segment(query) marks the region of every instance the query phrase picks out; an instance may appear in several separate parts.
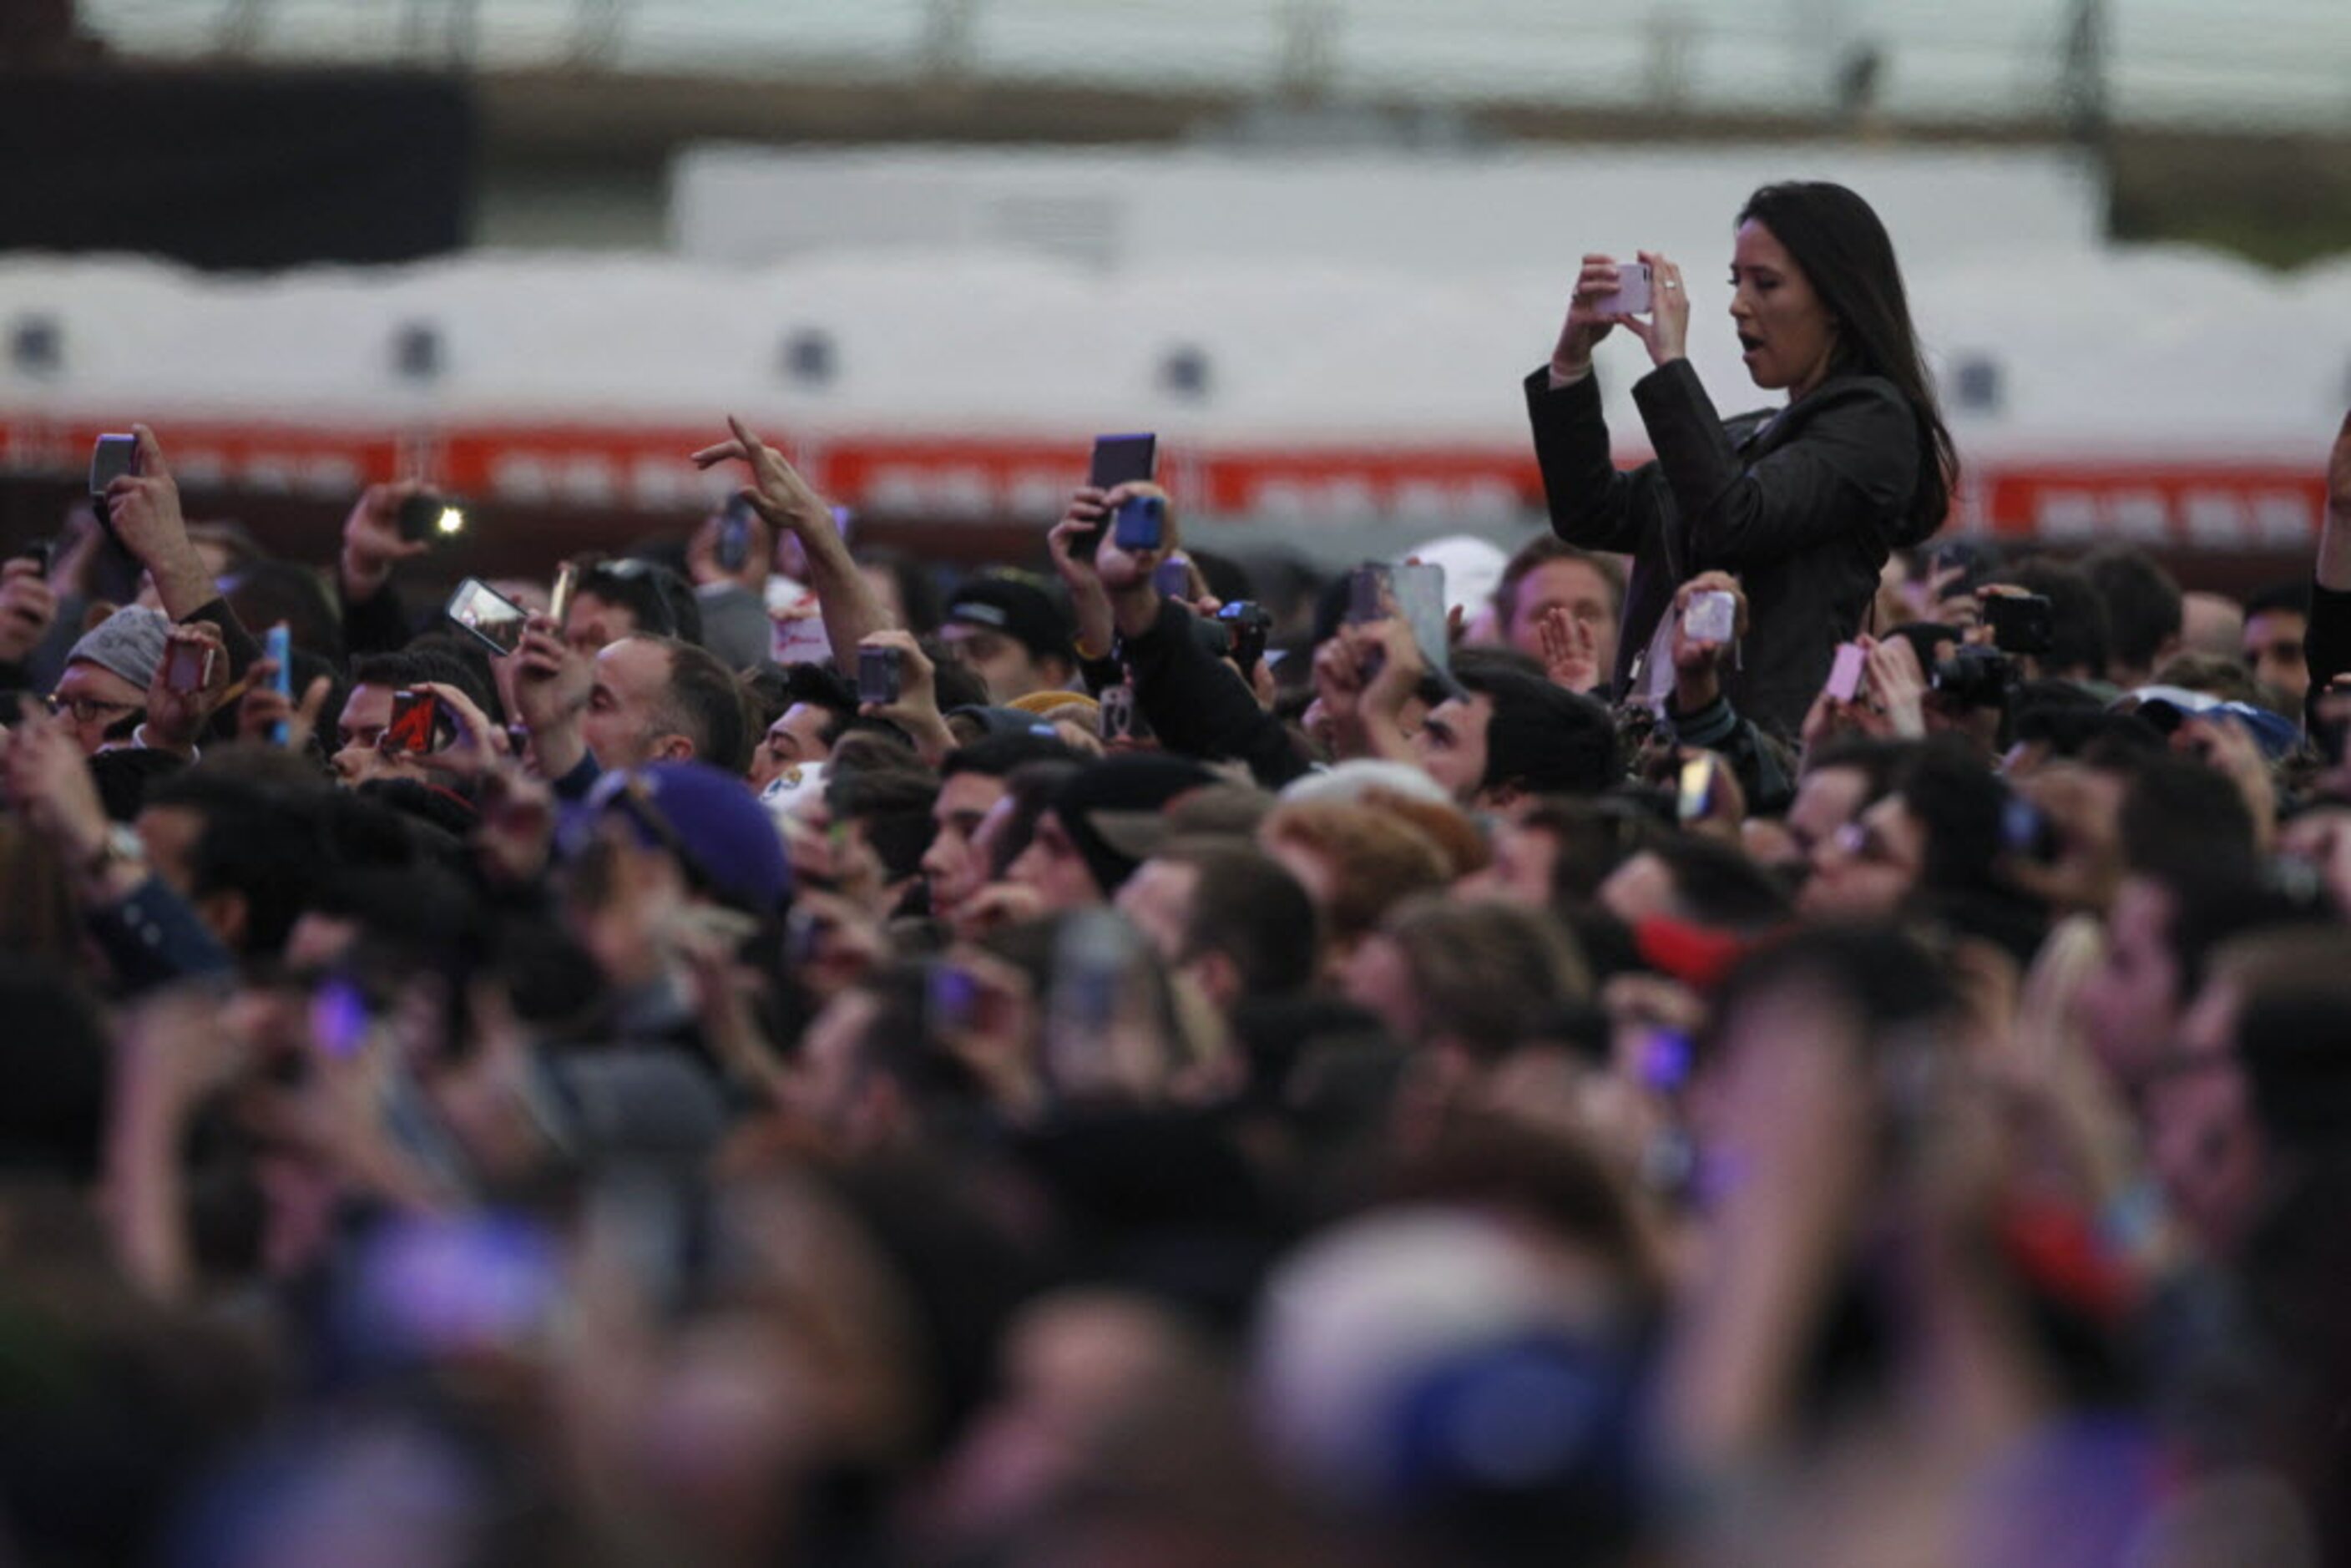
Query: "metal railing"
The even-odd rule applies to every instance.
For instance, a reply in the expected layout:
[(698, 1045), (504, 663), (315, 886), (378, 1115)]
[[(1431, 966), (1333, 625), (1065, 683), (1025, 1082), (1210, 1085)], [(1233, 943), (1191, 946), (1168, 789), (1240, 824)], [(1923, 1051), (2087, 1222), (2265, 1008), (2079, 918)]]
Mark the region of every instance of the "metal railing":
[(488, 71), (563, 69), (693, 75), (1114, 81), (1290, 97), (1665, 108), (2001, 120), (2079, 113), (2085, 102), (2123, 122), (2351, 129), (2351, 9), (2337, 0), (2251, 0), (2223, 8), (2201, 0), (1652, 0), (1629, 5), (1589, 0), (80, 0), (85, 24), (125, 55), (279, 61), (402, 62)]

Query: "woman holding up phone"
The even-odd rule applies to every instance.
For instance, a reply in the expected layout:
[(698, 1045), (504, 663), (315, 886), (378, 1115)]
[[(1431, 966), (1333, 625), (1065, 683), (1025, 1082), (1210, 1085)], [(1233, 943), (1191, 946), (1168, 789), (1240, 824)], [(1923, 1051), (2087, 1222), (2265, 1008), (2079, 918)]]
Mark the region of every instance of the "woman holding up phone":
[[(1859, 632), (1889, 552), (1927, 539), (1941, 525), (1957, 476), (1956, 458), (1922, 358), (1891, 243), (1876, 215), (1858, 194), (1834, 183), (1769, 184), (1754, 193), (1739, 214), (1730, 269), (1732, 321), (1755, 384), (1789, 394), (1785, 408), (1722, 421), (1686, 357), (1689, 307), (1679, 267), (1661, 254), (1640, 253), (1652, 288), (1646, 310), (1636, 308), (1640, 271), (1604, 255), (1585, 256), (1552, 360), (1526, 380), (1528, 404), (1554, 531), (1569, 543), (1635, 557), (1614, 675), (1617, 695), (1646, 695), (1672, 682), (1667, 617), (1678, 584), (1711, 569), (1739, 576), (1752, 614), (1729, 693), (1740, 714), (1783, 736), (1793, 735), (1829, 672), (1836, 645)], [(1656, 368), (1632, 389), (1657, 458), (1631, 473), (1614, 467), (1591, 359), (1594, 346), (1620, 324), (1643, 341)]]

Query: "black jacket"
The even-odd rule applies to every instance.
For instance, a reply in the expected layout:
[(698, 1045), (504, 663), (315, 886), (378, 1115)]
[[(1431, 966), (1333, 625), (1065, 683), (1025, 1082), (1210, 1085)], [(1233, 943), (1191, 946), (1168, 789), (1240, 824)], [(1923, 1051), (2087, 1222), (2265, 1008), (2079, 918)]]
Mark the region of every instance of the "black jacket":
[(1274, 790), (1311, 769), (1311, 764), (1282, 721), (1263, 710), (1232, 665), (1208, 653), (1193, 634), (1191, 612), (1172, 600), (1163, 600), (1156, 621), (1142, 634), (1123, 639), (1122, 649), (1134, 682), (1136, 706), (1167, 751), (1209, 760), (1239, 759), (1261, 786)]
[(1679, 585), (1702, 570), (1720, 569), (1739, 576), (1749, 601), (1751, 626), (1727, 686), (1736, 709), (1768, 730), (1792, 736), (1828, 674), (1835, 646), (1860, 631), (1893, 540), (1903, 536), (1925, 460), (1917, 417), (1891, 382), (1873, 376), (1835, 375), (1787, 409), (1721, 422), (1687, 361), (1672, 361), (1645, 376), (1633, 389), (1657, 458), (1628, 474), (1614, 466), (1595, 376), (1554, 392), (1543, 369), (1527, 378), (1526, 397), (1554, 531), (1567, 543), (1635, 557), (1614, 675), (1619, 697)]
[(2330, 590), (2314, 581), (2304, 643), (2305, 664), (2310, 677), (2308, 706), (2314, 706), (2315, 700), (2336, 676), (2351, 671), (2351, 593)]

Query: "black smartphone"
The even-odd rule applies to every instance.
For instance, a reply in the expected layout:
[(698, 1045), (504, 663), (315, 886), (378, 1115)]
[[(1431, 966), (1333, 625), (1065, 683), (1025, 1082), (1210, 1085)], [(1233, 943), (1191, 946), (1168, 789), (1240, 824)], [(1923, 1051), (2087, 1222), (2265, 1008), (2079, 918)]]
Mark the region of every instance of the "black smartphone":
[(528, 619), (525, 610), (474, 578), (463, 580), (446, 605), (445, 613), (450, 621), (486, 644), (495, 655), (511, 654), (520, 643)]
[(446, 716), (439, 698), (432, 692), (402, 690), (394, 694), (392, 716), (379, 743), (381, 750), (423, 756), (444, 748), (453, 737), (454, 727)]
[(1099, 434), (1094, 443), (1089, 472), (1089, 486), (1106, 490), (1122, 484), (1150, 481), (1155, 476), (1156, 434)]
[(138, 444), (136, 436), (129, 434), (108, 434), (98, 436), (94, 446), (89, 478), (89, 492), (93, 500), (101, 499), (115, 478), (136, 472)]
[(1132, 552), (1150, 551), (1161, 549), (1165, 538), (1165, 502), (1157, 496), (1134, 496), (1123, 501), (1113, 513), (1113, 538), (1119, 549)]
[(402, 500), (397, 515), (398, 530), (404, 540), (439, 545), (453, 542), (464, 534), (467, 521), (465, 510), (439, 494), (420, 490)]
[[(1088, 473), (1088, 485), (1105, 491), (1123, 484), (1151, 481), (1155, 477), (1156, 434), (1140, 433), (1100, 435), (1095, 438)], [(1103, 537), (1098, 528), (1073, 540), (1072, 552), (1080, 559), (1092, 559)]]
[(53, 564), (54, 546), (52, 540), (37, 539), (29, 542), (17, 550), (16, 558), (33, 561), (37, 568), (37, 575), (47, 579)]
[(742, 570), (749, 560), (755, 531), (756, 512), (747, 498), (738, 496), (728, 502), (721, 514), (715, 552), (716, 562), (721, 570), (730, 574)]
[(1217, 612), (1217, 619), (1226, 625), (1231, 640), (1231, 656), (1245, 673), (1252, 673), (1263, 658), (1272, 627), (1272, 616), (1257, 602), (1242, 601), (1225, 605)]
[(885, 647), (862, 647), (859, 651), (857, 693), (859, 703), (886, 706), (898, 702), (902, 695), (902, 649)]
[(2034, 594), (1985, 593), (1980, 601), (1983, 619), (1991, 631), (1994, 645), (2006, 653), (2040, 655), (2049, 652), (2053, 643), (2053, 605), (2049, 597)]
[(88, 486), (96, 517), (110, 542), (119, 550), (123, 549), (104, 494), (115, 478), (137, 472), (137, 436), (126, 434), (99, 434), (94, 445)]

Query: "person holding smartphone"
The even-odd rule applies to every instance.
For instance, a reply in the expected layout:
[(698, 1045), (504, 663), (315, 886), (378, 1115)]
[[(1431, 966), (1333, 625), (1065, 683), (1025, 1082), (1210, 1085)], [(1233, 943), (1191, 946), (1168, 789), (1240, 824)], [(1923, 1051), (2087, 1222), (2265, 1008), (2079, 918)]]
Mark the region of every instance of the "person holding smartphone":
[[(1680, 269), (1664, 255), (1642, 252), (1639, 269), (1602, 254), (1585, 256), (1552, 357), (1524, 385), (1554, 532), (1572, 544), (1635, 558), (1613, 683), (1618, 695), (1656, 695), (1672, 683), (1670, 611), (1678, 585), (1710, 569), (1740, 578), (1753, 620), (1729, 685), (1733, 704), (1769, 731), (1793, 735), (1828, 673), (1836, 645), (1859, 632), (1889, 552), (1927, 539), (1942, 524), (1957, 474), (1956, 458), (1924, 364), (1890, 239), (1866, 202), (1841, 185), (1804, 182), (1758, 189), (1739, 214), (1731, 264), (1731, 318), (1755, 384), (1789, 394), (1785, 408), (1722, 421), (1686, 357), (1690, 307)], [(1656, 367), (1632, 389), (1657, 458), (1631, 473), (1615, 468), (1592, 361), (1594, 347), (1619, 325), (1641, 340)], [(1645, 277), (1651, 286), (1646, 301), (1630, 293)]]

